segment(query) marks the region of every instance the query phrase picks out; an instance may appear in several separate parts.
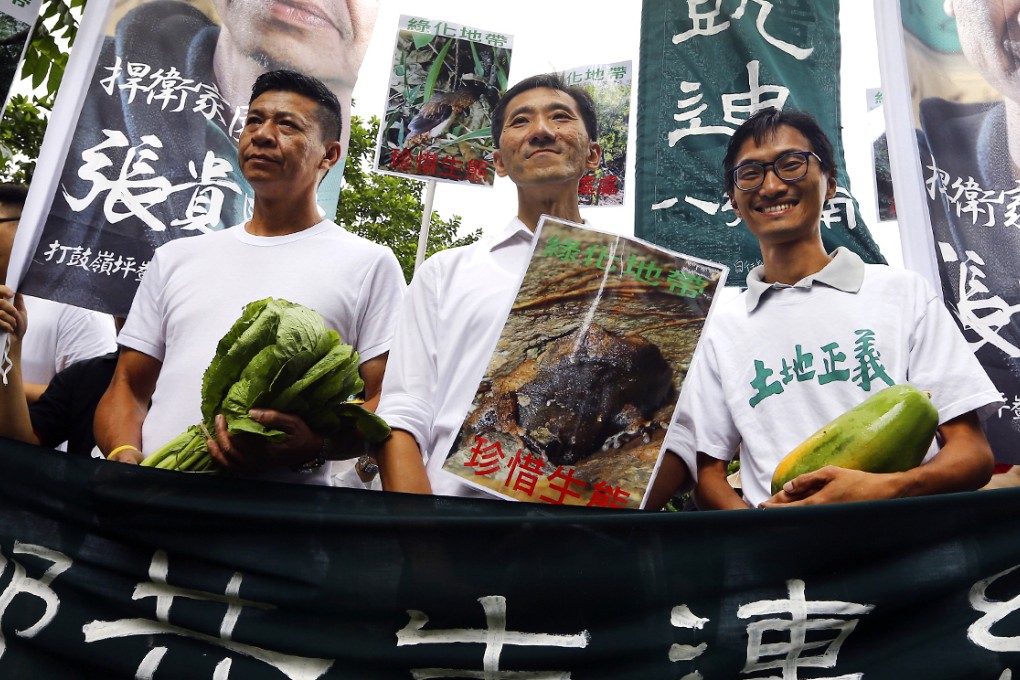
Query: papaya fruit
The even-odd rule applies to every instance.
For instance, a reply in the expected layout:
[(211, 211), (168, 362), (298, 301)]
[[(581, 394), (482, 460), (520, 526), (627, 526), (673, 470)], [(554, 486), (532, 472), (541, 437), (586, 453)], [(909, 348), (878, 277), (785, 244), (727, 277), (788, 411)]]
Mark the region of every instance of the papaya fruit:
[(771, 484), (772, 494), (778, 493), (786, 483), (800, 475), (828, 465), (879, 473), (904, 471), (920, 465), (932, 441), (938, 425), (938, 414), (927, 393), (905, 384), (891, 386), (875, 394), (821, 428), (784, 457), (775, 470)]

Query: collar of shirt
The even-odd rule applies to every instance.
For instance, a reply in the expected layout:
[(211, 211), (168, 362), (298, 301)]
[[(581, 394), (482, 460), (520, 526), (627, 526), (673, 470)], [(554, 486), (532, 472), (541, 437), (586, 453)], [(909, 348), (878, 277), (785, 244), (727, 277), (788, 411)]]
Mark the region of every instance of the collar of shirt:
[(494, 251), (519, 239), (524, 239), (530, 242), (533, 237), (533, 233), (518, 217), (514, 217), (501, 231), (493, 235), (490, 242), (489, 247), (490, 252)]
[(756, 309), (765, 293), (773, 289), (792, 288), (810, 288), (814, 282), (822, 283), (839, 290), (850, 293), (858, 293), (864, 280), (865, 266), (863, 260), (855, 253), (843, 247), (839, 247), (830, 254), (832, 260), (821, 270), (800, 280), (793, 285), (781, 283), (768, 283), (763, 280), (764, 265), (756, 266), (747, 276), (747, 289), (745, 293), (745, 301), (748, 314)]

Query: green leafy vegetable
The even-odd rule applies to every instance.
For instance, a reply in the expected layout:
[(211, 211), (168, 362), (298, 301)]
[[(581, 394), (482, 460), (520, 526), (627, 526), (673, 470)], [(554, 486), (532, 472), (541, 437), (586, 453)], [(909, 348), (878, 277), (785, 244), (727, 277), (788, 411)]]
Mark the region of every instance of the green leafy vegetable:
[(358, 371), (359, 355), (351, 346), (344, 344), (336, 331), (327, 329), (321, 316), (311, 309), (280, 299), (269, 298), (247, 304), (241, 316), (218, 343), (215, 355), (202, 379), (202, 424), (193, 426), (155, 453), (144, 459), (142, 465), (170, 469), (196, 471), (214, 469), (216, 464), (209, 455), (206, 439), (215, 428), (215, 415), (223, 413), (230, 433), (256, 435), (271, 443), (286, 438), (285, 432), (267, 428), (251, 418), (248, 413), (254, 408), (268, 408), (299, 416), (317, 433), (337, 437), (357, 435), (368, 441), (379, 441), (389, 436), (390, 428), (384, 421), (352, 399), (365, 388)]

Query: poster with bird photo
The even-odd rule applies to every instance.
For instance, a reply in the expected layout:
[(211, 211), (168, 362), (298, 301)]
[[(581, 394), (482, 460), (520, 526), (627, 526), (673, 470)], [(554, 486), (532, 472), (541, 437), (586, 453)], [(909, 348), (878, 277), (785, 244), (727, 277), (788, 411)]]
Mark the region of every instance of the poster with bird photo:
[(375, 169), (380, 172), (413, 178), (491, 186), (495, 176), (491, 130), (491, 113), (500, 96), (506, 90), (512, 47), (512, 35), (479, 29), (448, 22), (403, 15), (399, 22), (385, 107), (376, 153)]
[(588, 206), (617, 207), (624, 205), (633, 67), (632, 60), (607, 64), (596, 64), (581, 66), (561, 72), (568, 85), (583, 87), (592, 98), (595, 104), (598, 133), (597, 139), (601, 147), (602, 157), (598, 168), (587, 172), (580, 180), (578, 189), (579, 205)]
[(691, 361), (716, 292), (724, 284), (727, 267), (682, 255), (636, 239), (605, 233), (543, 215), (529, 264), (489, 363), (441, 470), (461, 481), (499, 497), (527, 502), (621, 508), (642, 508)]

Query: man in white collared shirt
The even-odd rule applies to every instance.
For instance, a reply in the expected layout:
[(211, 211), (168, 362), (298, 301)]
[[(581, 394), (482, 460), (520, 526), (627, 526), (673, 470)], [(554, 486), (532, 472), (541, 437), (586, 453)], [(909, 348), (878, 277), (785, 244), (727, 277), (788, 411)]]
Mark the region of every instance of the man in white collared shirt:
[(509, 90), (495, 107), (492, 118), (496, 173), (513, 181), (518, 188), (518, 213), (501, 233), (463, 247), (440, 252), (426, 262), (410, 284), (390, 353), (378, 412), (395, 430), (378, 455), (385, 490), (451, 495), (482, 495), (465, 485), (438, 472), (468, 410), (496, 344), (508, 310), (530, 256), (532, 236), (542, 214), (580, 223), (577, 183), (587, 170), (597, 168), (600, 158), (594, 104), (583, 89), (568, 86), (558, 75), (550, 74), (528, 78)]
[[(725, 159), (727, 191), (736, 211), (760, 244), (764, 264), (749, 274), (747, 291), (714, 313), (684, 387), (681, 412), (693, 435), (683, 457), (697, 475), (695, 497), (702, 510), (842, 502), (976, 489), (989, 479), (994, 461), (977, 412), (999, 402), (999, 394), (981, 368), (940, 299), (925, 281), (912, 272), (865, 263), (844, 248), (826, 254), (820, 236), (820, 214), (836, 188), (832, 146), (811, 116), (769, 108), (754, 115), (733, 134)], [(908, 382), (929, 392), (939, 414), (939, 443), (922, 466), (902, 473), (874, 474), (830, 466), (794, 479), (773, 497), (770, 490), (771, 475), (784, 455), (822, 426), (884, 387)], [(726, 466), (740, 449), (742, 500), (726, 481)]]

